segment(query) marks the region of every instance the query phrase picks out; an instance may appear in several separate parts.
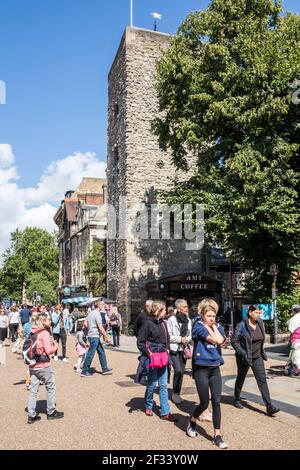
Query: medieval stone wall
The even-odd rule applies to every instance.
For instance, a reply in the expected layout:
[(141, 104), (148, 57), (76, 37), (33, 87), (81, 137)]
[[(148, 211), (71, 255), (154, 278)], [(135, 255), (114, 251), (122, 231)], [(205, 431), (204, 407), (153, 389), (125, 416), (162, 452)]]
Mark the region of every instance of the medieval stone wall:
[[(155, 65), (162, 52), (170, 44), (170, 36), (156, 32), (127, 27), (109, 76), (108, 143), (108, 164), (107, 169), (108, 191), (108, 203), (114, 205), (118, 218), (122, 216), (118, 206), (119, 196), (126, 196), (126, 217), (129, 224), (135, 221), (138, 210), (134, 206), (143, 202), (147, 205), (161, 201), (160, 192), (172, 189), (175, 179), (180, 180), (187, 179), (191, 173), (180, 172), (175, 170), (169, 153), (161, 150), (156, 136), (151, 132), (151, 124), (158, 110), (158, 104), (155, 86)], [(200, 251), (186, 251), (185, 240), (146, 240), (128, 239), (118, 241), (112, 240), (108, 241), (108, 296), (115, 298), (129, 321), (138, 313), (146, 299), (145, 284), (159, 278), (189, 271), (203, 272), (203, 257)]]

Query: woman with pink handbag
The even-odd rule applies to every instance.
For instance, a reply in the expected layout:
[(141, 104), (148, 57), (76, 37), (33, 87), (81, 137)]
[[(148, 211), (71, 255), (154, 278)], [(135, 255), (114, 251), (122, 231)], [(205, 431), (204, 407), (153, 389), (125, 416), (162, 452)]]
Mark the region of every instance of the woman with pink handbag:
[(164, 302), (160, 301), (154, 301), (147, 319), (139, 331), (138, 336), (137, 345), (143, 356), (148, 357), (148, 377), (147, 386), (145, 394), (145, 412), (147, 416), (153, 416), (153, 396), (157, 381), (159, 386), (160, 410), (160, 418), (167, 421), (176, 422), (177, 420), (170, 412), (170, 407), (168, 399), (168, 387), (167, 383), (168, 375), (169, 353), (170, 344), (168, 331), (164, 319), (166, 312), (166, 306)]

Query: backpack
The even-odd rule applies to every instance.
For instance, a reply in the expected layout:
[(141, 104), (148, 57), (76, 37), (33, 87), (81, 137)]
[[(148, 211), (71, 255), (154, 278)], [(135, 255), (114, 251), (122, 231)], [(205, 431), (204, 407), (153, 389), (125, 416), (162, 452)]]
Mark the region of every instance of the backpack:
[(38, 335), (41, 332), (39, 331), (35, 333), (30, 333), (29, 337), (25, 339), (22, 350), (23, 360), (26, 365), (33, 366), (37, 363), (44, 362), (48, 362), (50, 358), (46, 355), (41, 355), (37, 354), (37, 349), (36, 351)]
[(246, 329), (245, 321), (242, 321), (242, 334), (245, 334), (247, 330)]

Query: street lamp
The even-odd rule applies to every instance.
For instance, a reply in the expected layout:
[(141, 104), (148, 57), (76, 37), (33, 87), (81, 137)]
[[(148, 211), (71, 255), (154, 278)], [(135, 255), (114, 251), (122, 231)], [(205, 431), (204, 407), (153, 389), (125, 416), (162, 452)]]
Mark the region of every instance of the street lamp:
[(272, 298), (274, 317), (274, 344), (277, 344), (278, 334), (278, 326), (277, 305), (277, 297), (278, 293), (277, 288), (277, 276), (279, 272), (279, 269), (277, 264), (273, 263), (272, 265), (271, 263), (269, 274), (273, 275), (272, 292)]

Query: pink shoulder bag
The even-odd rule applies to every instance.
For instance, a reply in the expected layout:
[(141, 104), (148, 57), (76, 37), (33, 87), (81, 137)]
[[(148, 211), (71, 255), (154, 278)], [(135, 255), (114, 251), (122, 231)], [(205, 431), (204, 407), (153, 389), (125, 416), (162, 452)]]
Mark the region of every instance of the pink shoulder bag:
[[(152, 353), (149, 347), (149, 343), (147, 340), (146, 345), (149, 354), (150, 362), (148, 366), (148, 368), (155, 369), (162, 368), (168, 365), (169, 363), (169, 355), (167, 351), (161, 352), (156, 352)], [(162, 324), (165, 332), (166, 334), (166, 330), (164, 322)], [(166, 340), (167, 338), (167, 333), (166, 335)]]

